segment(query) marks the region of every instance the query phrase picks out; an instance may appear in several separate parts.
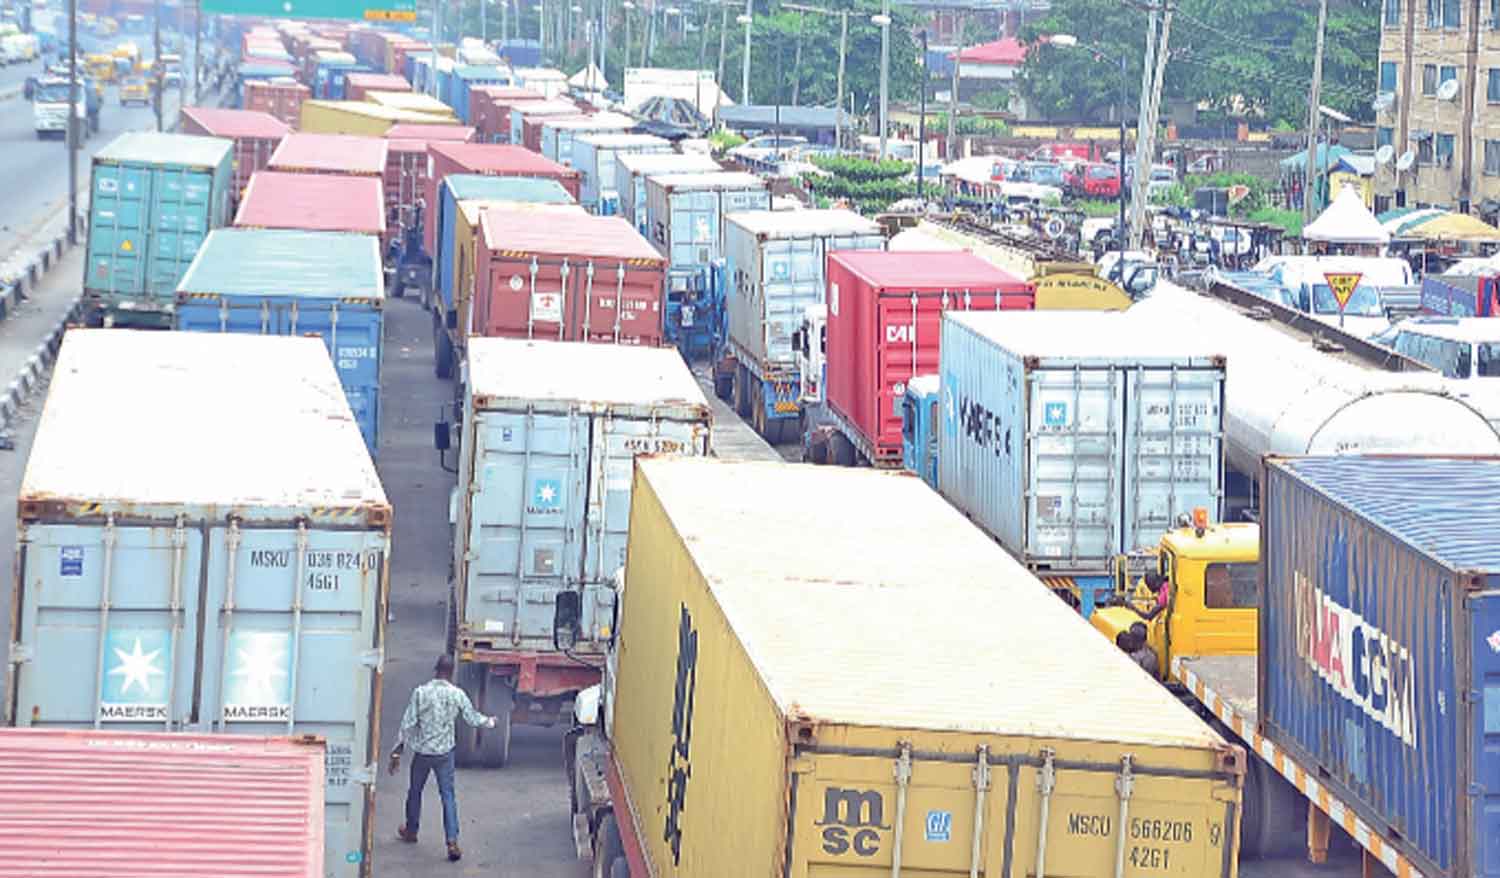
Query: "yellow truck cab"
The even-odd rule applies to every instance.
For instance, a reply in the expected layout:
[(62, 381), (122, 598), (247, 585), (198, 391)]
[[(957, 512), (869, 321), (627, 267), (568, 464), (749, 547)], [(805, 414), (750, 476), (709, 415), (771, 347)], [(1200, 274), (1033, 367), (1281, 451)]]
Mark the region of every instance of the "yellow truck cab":
[(116, 71), (113, 55), (95, 53), (86, 55), (84, 61), (87, 74), (90, 78), (107, 82), (114, 80)]
[(125, 78), (122, 82), (119, 93), (119, 101), (122, 106), (137, 102), (143, 106), (151, 105), (152, 94), (147, 78), (139, 75), (132, 75)]
[(1155, 568), (1170, 584), (1168, 609), (1147, 621), (1157, 598), (1143, 578), (1131, 579), (1130, 572), (1141, 567), (1122, 558), (1117, 564), (1116, 600), (1113, 605), (1098, 609), (1089, 617), (1092, 625), (1111, 640), (1138, 621), (1147, 623), (1148, 643), (1156, 654), (1161, 677), (1167, 680), (1173, 658), (1181, 656), (1211, 656), (1256, 655), (1257, 648), (1259, 527), (1254, 524), (1208, 524), (1206, 510), (1195, 510), (1194, 521), (1164, 534), (1155, 555)]

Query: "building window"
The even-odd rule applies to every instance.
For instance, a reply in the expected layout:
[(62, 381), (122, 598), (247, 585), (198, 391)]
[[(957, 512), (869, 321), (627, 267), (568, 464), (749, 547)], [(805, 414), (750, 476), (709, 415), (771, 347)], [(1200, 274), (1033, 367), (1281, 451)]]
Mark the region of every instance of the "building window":
[(1491, 103), (1500, 103), (1500, 68), (1489, 68), (1488, 71), (1487, 101)]
[(1442, 0), (1442, 26), (1447, 29), (1459, 29), (1461, 25), (1461, 0)]
[(1384, 93), (1394, 93), (1397, 86), (1397, 64), (1394, 62), (1381, 62), (1379, 70), (1379, 90)]
[(1500, 30), (1500, 0), (1489, 0), (1489, 27), (1494, 30)]
[(1447, 164), (1451, 164), (1453, 160), (1454, 150), (1454, 134), (1436, 134), (1436, 158), (1439, 163)]
[(1417, 157), (1419, 162), (1426, 164), (1430, 164), (1434, 161), (1433, 140), (1430, 134), (1418, 140)]
[[(1389, 27), (1397, 26), (1401, 23), (1400, 18), (1400, 0), (1384, 0), (1384, 24)], [(1495, 3), (1500, 3), (1500, 0), (1492, 0), (1492, 5)]]
[(1439, 70), (1439, 84), (1459, 78), (1456, 66), (1442, 65)]
[(1483, 174), (1490, 176), (1500, 176), (1500, 140), (1484, 140), (1484, 159)]
[(1429, 28), (1440, 28), (1442, 23), (1441, 12), (1441, 4), (1442, 0), (1426, 0), (1426, 26)]
[(1394, 129), (1390, 127), (1378, 127), (1376, 134), (1376, 148), (1393, 145), (1394, 139)]
[(1437, 65), (1427, 64), (1422, 67), (1422, 82), (1421, 91), (1424, 96), (1430, 96), (1435, 95), (1438, 83), (1438, 69)]

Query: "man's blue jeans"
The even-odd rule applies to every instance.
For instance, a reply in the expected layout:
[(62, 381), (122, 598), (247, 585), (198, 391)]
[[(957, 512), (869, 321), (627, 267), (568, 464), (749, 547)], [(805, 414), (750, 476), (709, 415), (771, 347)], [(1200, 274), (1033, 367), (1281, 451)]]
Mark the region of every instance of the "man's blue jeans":
[(422, 803), (422, 797), (429, 771), (435, 775), (441, 801), (445, 837), (448, 842), (456, 842), (458, 835), (458, 816), (454, 782), (455, 772), (454, 754), (451, 750), (443, 755), (427, 755), (413, 752), (410, 767), (409, 785), (406, 802), (406, 829), (414, 835), (419, 831)]

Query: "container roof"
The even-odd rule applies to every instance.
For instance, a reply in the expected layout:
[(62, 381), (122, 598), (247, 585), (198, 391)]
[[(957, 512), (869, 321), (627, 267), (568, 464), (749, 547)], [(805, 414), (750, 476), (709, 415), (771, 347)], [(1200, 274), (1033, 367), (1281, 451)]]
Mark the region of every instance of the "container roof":
[(574, 119), (561, 119), (545, 122), (545, 127), (558, 129), (612, 131), (617, 129), (621, 130), (633, 127), (639, 123), (631, 117), (613, 113), (597, 113)]
[(457, 199), (486, 199), (565, 204), (575, 203), (572, 197), (555, 179), (527, 177), (504, 177), (476, 174), (451, 174), (444, 178), (444, 183)]
[(511, 210), (497, 207), (485, 210), (481, 217), (483, 241), (492, 249), (531, 254), (560, 256), (574, 260), (589, 259), (623, 260), (645, 265), (660, 266), (665, 261), (661, 254), (626, 221), (617, 217), (562, 214)]
[(648, 179), (664, 187), (670, 187), (677, 190), (718, 190), (723, 189), (766, 188), (766, 182), (754, 174), (736, 171), (720, 171), (701, 173), (672, 173), (648, 174)]
[(491, 399), (610, 406), (644, 406), (675, 404), (701, 408), (708, 417), (708, 403), (691, 372), (675, 349), (599, 343), (546, 341), (494, 338), (471, 338), (468, 350), (468, 382), (473, 394)]
[(410, 83), (402, 76), (394, 74), (356, 72), (347, 74), (345, 78), (347, 84), (386, 91), (409, 91), (411, 87)]
[(573, 102), (555, 99), (550, 99), (541, 101), (526, 101), (513, 109), (525, 116), (564, 115), (570, 114), (585, 115), (586, 111)]
[(476, 91), (484, 93), (493, 99), (498, 100), (529, 101), (542, 101), (547, 99), (542, 93), (524, 87), (508, 85), (481, 84), (471, 86), (471, 93)]
[(161, 166), (183, 166), (212, 169), (227, 161), (233, 146), (232, 141), (217, 137), (205, 137), (171, 133), (149, 132), (126, 132), (99, 150), (94, 157), (96, 162), (134, 163)]
[(710, 156), (702, 154), (668, 153), (627, 153), (616, 156), (616, 160), (618, 164), (633, 173), (686, 172), (710, 172), (722, 170), (722, 166)]
[(214, 137), (237, 138), (281, 138), (291, 131), (291, 126), (268, 113), (255, 110), (231, 109), (192, 106), (181, 108), (181, 114), (190, 118)]
[(390, 107), (441, 116), (452, 115), (452, 109), (434, 96), (406, 91), (373, 91), (366, 94), (366, 101)]
[[(770, 463), (731, 463), (701, 458), (643, 458), (636, 466), (653, 491), (784, 717), (806, 722), (1209, 748), (1223, 746), (1219, 736), (941, 497), (915, 476), (862, 469)], [(786, 497), (817, 497), (818, 503), (786, 504)]]
[(373, 177), (327, 174), (303, 174), (260, 170), (252, 175), (234, 220), (236, 227), (348, 232), (379, 235), (385, 232), (385, 210), (382, 181)]
[(476, 131), (475, 127), (447, 124), (398, 123), (386, 131), (385, 136), (389, 140), (402, 139), (428, 141), (437, 140), (443, 141), (466, 142), (471, 141)]
[(177, 288), (177, 293), (255, 296), (281, 296), (310, 299), (364, 299), (378, 301), (384, 299), (383, 274), (378, 239), (373, 235), (334, 231), (311, 231), (296, 229), (235, 228), (211, 230)]
[(324, 747), (321, 742), (239, 735), (170, 734), (89, 730), (0, 729), (0, 825), (0, 861), (31, 874), (32, 866), (61, 875), (170, 875), (176, 878), (322, 874), (324, 853)]
[(1341, 505), (1369, 519), (1402, 542), (1454, 568), (1493, 574), (1500, 573), (1500, 544), (1490, 537), (1500, 531), (1500, 509), (1493, 500), (1500, 495), (1500, 458), (1371, 457), (1349, 456), (1272, 459), (1271, 466), (1288, 471)]
[(637, 146), (670, 147), (670, 142), (654, 135), (638, 133), (626, 133), (604, 132), (583, 135), (577, 138), (578, 142), (585, 143), (597, 148), (607, 149)]
[(838, 251), (830, 254), (830, 258), (838, 261), (874, 287), (922, 290), (1004, 289), (1019, 290), (1031, 287), (1018, 278), (970, 252), (961, 250), (932, 252)]
[(303, 170), (344, 172), (358, 174), (383, 175), (387, 160), (387, 145), (384, 139), (351, 135), (302, 133), (298, 132), (285, 136), (272, 155), (268, 165), (271, 169), (297, 171)]
[(1084, 361), (1095, 363), (1107, 360), (1135, 363), (1154, 361), (1182, 362), (1185, 358), (1206, 360), (1223, 355), (1205, 339), (1171, 333), (1149, 335), (1140, 332), (1140, 321), (1120, 312), (1048, 311), (971, 311), (949, 310), (943, 319), (955, 321), (1017, 356)]
[(232, 511), (267, 509), (306, 514), (311, 509), (390, 508), (360, 431), (323, 342), (317, 338), (109, 329), (72, 329), (64, 337), (19, 493), (19, 501), (96, 503), (136, 514), (190, 511), (222, 517)]
[(472, 172), (483, 173), (489, 172), (523, 176), (530, 174), (547, 177), (576, 176), (578, 172), (550, 160), (520, 145), (434, 142), (429, 145), (429, 151), (447, 157)]
[(811, 209), (807, 210), (767, 210), (734, 212), (726, 215), (726, 222), (740, 227), (753, 234), (768, 238), (791, 238), (854, 234), (881, 234), (881, 228), (877, 223), (852, 211), (840, 209)]

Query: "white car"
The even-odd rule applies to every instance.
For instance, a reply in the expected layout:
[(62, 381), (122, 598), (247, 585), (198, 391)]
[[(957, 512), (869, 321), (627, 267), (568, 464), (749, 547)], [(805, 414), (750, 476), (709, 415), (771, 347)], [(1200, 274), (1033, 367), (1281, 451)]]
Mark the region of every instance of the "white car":
[(803, 136), (767, 134), (758, 136), (728, 151), (729, 157), (745, 161), (766, 162), (790, 157), (802, 147), (806, 146), (808, 142)]
[(1500, 377), (1500, 323), (1493, 318), (1414, 317), (1403, 321), (1370, 339), (1442, 372), (1445, 377), (1459, 379)]

